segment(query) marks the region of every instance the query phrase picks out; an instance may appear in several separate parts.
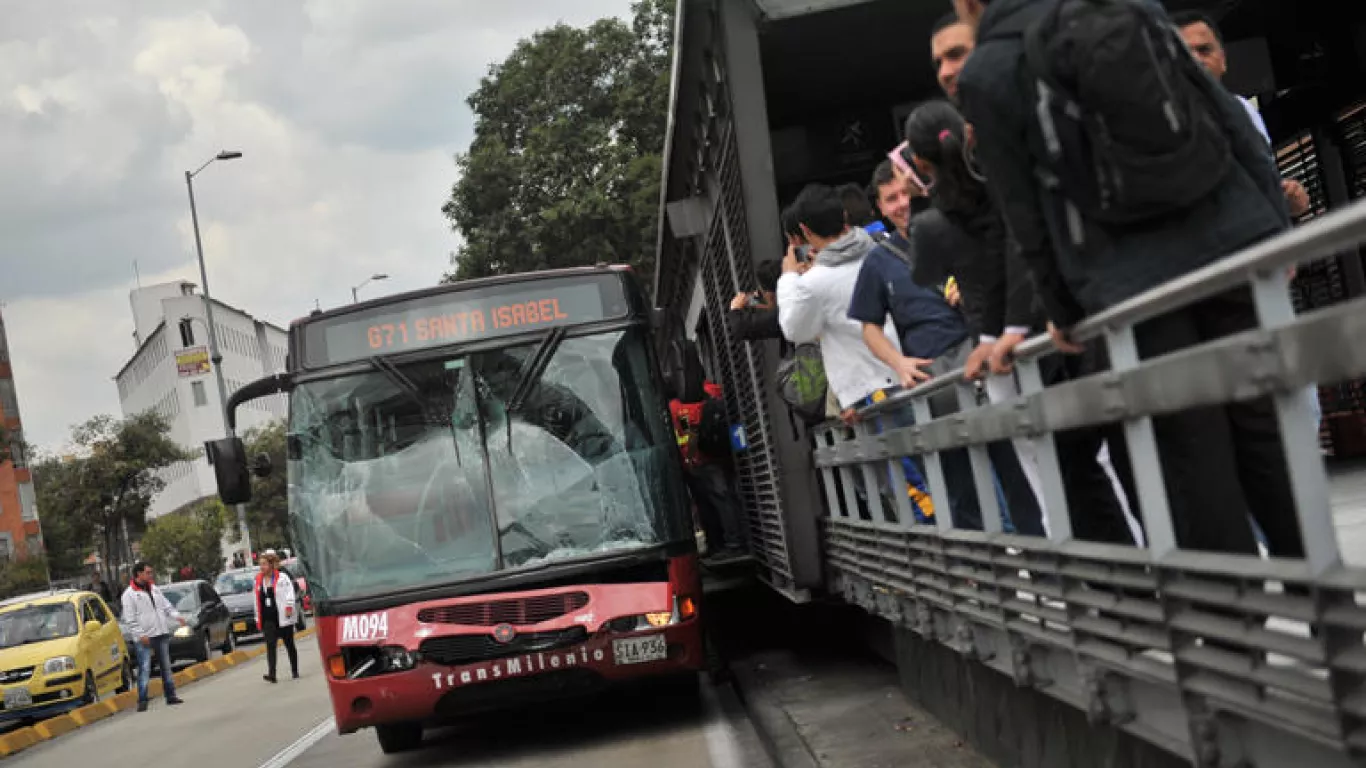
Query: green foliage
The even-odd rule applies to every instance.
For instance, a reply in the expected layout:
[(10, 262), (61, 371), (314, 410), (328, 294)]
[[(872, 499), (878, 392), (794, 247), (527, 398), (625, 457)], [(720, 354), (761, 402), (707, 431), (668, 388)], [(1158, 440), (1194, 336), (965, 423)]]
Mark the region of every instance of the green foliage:
[(273, 470), (266, 478), (253, 478), (253, 499), (247, 506), (247, 514), (253, 547), (258, 551), (291, 547), (289, 523), (286, 463), (286, 426), (284, 421), (277, 421), (265, 426), (251, 430), (243, 438), (248, 458), (253, 460), (259, 454), (267, 454), (270, 458)]
[(44, 558), (40, 556), (8, 561), (0, 566), (0, 600), (46, 589), (48, 585), (47, 568)]
[(183, 510), (157, 518), (150, 523), (141, 541), (142, 557), (159, 572), (171, 573), (176, 580), (182, 567), (190, 566), (197, 577), (211, 579), (222, 570), (223, 561), (220, 544), (228, 522), (228, 512), (217, 499), (207, 499)]
[(122, 537), (125, 523), (131, 534), (144, 529), (146, 510), (165, 484), (154, 471), (177, 462), (193, 458), (168, 437), (169, 424), (162, 416), (149, 412), (122, 420), (100, 415), (73, 428), (71, 437), (77, 453), (72, 458), (41, 457), (32, 467), (47, 551), (51, 557), (55, 577), (79, 575), (81, 562), (95, 549), (103, 553), (107, 580), (114, 583), (112, 565), (129, 560), (129, 543)]
[(468, 102), (476, 117), (475, 136), (469, 151), (456, 157), (460, 176), (442, 210), (463, 240), (446, 281), (492, 275), (606, 262), (632, 264), (640, 275), (652, 274), (657, 225), (661, 160), (667, 118), (674, 7), (672, 0), (642, 0), (634, 4), (632, 24), (608, 18), (582, 29), (559, 24), (521, 41), (505, 61), (492, 67)]

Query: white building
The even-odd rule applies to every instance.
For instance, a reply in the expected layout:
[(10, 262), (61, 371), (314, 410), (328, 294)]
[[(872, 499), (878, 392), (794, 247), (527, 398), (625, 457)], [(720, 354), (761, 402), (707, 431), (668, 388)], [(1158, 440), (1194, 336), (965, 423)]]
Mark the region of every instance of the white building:
[[(155, 409), (171, 421), (171, 437), (184, 448), (200, 455), (196, 460), (177, 463), (162, 472), (168, 486), (154, 501), (147, 517), (155, 518), (217, 493), (217, 485), (212, 468), (202, 454), (205, 441), (223, 437), (226, 432), (216, 378), (210, 366), (208, 331), (204, 301), (192, 282), (178, 281), (132, 290), (130, 300), (135, 323), (134, 340), (135, 352), (115, 378), (124, 417)], [(261, 376), (285, 371), (287, 331), (256, 319), (249, 314), (214, 299), (214, 317), (228, 395)], [(237, 434), (286, 417), (286, 399), (279, 395), (248, 402), (237, 410)]]

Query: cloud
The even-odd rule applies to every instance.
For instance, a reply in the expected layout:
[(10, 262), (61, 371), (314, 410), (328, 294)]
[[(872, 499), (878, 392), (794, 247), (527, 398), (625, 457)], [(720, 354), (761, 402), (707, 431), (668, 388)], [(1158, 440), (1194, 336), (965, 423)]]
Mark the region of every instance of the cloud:
[(439, 211), (456, 174), (451, 157), (470, 141), (473, 119), (464, 101), (491, 64), (503, 59), (519, 39), (560, 20), (579, 25), (607, 15), (628, 16), (629, 0), (518, 0), (514, 7), (482, 0), (200, 0), (152, 0), (115, 4), (94, 0), (48, 0), (13, 4), (0, 31), (0, 180), (0, 288), (27, 437), (42, 446), (60, 447), (70, 425), (98, 412), (119, 412), (113, 376), (132, 352), (129, 298), (135, 261), (146, 283), (183, 278), (199, 283), (184, 176), (223, 148), (241, 150), (243, 159), (210, 165), (194, 182), (213, 295), (276, 323), (349, 300), (349, 286), (380, 270), (392, 278), (368, 291), (396, 291), (430, 285), (444, 272), (457, 241)]

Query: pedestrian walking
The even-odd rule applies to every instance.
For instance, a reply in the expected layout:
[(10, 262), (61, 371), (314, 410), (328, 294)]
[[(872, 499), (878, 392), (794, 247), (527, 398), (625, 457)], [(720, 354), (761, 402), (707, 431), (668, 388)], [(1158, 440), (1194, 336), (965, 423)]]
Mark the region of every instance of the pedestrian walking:
[(132, 580), (120, 599), (122, 607), (120, 622), (126, 635), (134, 637), (138, 668), (137, 686), (138, 696), (137, 712), (145, 712), (148, 707), (148, 690), (153, 653), (155, 653), (160, 670), (166, 702), (171, 706), (183, 703), (176, 693), (170, 654), (170, 644), (173, 628), (186, 625), (185, 620), (154, 582), (155, 577), (152, 567), (143, 561), (134, 565)]
[(283, 642), (290, 662), (292, 678), (299, 679), (298, 656), (294, 638), (294, 631), (298, 610), (294, 586), (291, 579), (279, 569), (280, 559), (277, 553), (270, 551), (261, 556), (255, 591), (256, 620), (263, 633), (266, 650), (268, 670), (263, 679), (271, 683), (277, 683), (277, 640)]

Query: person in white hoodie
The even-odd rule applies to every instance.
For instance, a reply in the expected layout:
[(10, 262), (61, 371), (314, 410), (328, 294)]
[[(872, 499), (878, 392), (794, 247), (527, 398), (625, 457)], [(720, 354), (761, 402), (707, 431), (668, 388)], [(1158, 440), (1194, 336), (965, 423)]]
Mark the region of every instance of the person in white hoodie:
[[(777, 286), (778, 320), (784, 336), (796, 345), (819, 341), (827, 381), (846, 419), (851, 418), (853, 409), (874, 392), (898, 385), (898, 374), (871, 353), (863, 339), (862, 324), (848, 317), (849, 306), (864, 258), (876, 245), (864, 229), (848, 227), (842, 200), (834, 189), (824, 185), (809, 185), (799, 195), (791, 206), (811, 253), (806, 262), (799, 258), (799, 248), (789, 245)], [(885, 330), (890, 342), (900, 350), (897, 334), (889, 325)]]
[(139, 562), (134, 565), (132, 581), (121, 597), (121, 611), (120, 622), (126, 635), (134, 638), (138, 664), (137, 690), (138, 694), (137, 712), (145, 712), (148, 707), (148, 690), (152, 654), (156, 652), (167, 705), (177, 705), (183, 703), (176, 693), (169, 647), (174, 628), (185, 625), (185, 620), (155, 584), (153, 568), (145, 562)]

